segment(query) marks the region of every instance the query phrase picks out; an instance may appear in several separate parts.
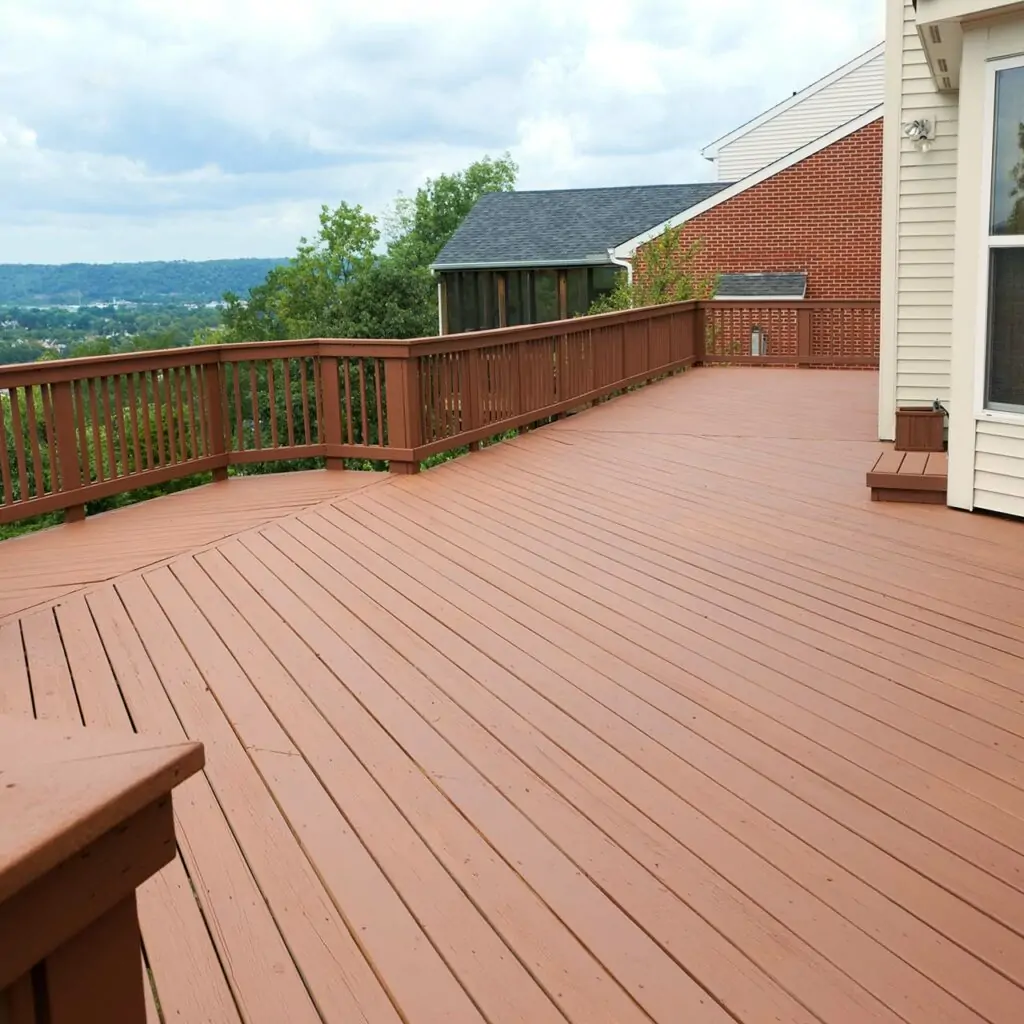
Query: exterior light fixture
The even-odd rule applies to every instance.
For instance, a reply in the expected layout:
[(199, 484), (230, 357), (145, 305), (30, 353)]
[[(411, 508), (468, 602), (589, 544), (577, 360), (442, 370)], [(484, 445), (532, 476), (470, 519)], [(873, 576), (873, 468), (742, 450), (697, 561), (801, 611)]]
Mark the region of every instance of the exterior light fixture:
[(915, 145), (920, 152), (927, 152), (935, 138), (934, 126), (931, 121), (924, 119), (918, 119), (910, 122), (903, 124), (902, 129), (904, 136)]
[(750, 352), (752, 357), (759, 357), (767, 355), (767, 347), (768, 337), (766, 332), (759, 326), (754, 325), (751, 329), (751, 343)]

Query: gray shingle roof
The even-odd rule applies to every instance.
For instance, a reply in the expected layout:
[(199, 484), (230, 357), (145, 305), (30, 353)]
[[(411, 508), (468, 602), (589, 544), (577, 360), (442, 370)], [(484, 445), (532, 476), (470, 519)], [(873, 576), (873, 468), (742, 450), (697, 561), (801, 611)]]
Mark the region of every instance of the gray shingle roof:
[(690, 184), (493, 193), (481, 197), (433, 263), (437, 269), (481, 266), (608, 264), (608, 249), (654, 227), (727, 187), (723, 182)]
[(716, 298), (802, 298), (806, 295), (807, 273), (744, 273), (720, 275)]

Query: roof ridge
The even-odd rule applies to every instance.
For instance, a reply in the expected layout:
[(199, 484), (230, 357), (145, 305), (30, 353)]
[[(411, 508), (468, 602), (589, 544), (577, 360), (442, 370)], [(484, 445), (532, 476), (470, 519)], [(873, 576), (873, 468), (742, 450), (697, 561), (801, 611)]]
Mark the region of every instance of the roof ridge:
[(585, 186), (565, 188), (535, 189), (518, 189), (486, 193), (487, 196), (500, 195), (537, 195), (608, 191), (623, 191), (641, 189), (668, 188), (691, 188), (705, 186), (720, 188), (728, 187), (733, 182), (705, 181), (691, 182), (602, 186)]

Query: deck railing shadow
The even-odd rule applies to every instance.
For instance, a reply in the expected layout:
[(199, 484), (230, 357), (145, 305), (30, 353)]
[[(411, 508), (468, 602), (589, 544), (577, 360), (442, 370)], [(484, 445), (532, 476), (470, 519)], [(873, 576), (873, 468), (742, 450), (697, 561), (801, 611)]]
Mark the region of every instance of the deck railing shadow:
[(320, 458), (340, 469), (350, 460), (386, 463), (393, 472), (416, 472), (424, 460), (564, 413), (629, 388), (701, 363), (865, 367), (878, 365), (879, 321), (877, 301), (715, 301), (679, 303), (541, 324), (406, 341), (314, 339), (200, 347), (0, 367), (0, 525), (63, 509), (67, 521), (83, 517), (88, 502), (202, 473), (223, 479), (231, 466)]

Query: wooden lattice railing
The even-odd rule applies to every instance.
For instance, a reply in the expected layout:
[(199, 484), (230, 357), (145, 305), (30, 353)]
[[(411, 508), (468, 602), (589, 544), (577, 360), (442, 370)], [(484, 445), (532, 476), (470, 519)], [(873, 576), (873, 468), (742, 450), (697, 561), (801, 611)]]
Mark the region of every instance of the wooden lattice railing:
[[(304, 340), (201, 347), (0, 367), (0, 524), (64, 508), (69, 519), (81, 517), (87, 502), (207, 471), (222, 479), (231, 465), (324, 457), (329, 467), (340, 468), (348, 460), (386, 461), (395, 472), (414, 472), (425, 458), (558, 415), (610, 394), (700, 362), (851, 366), (878, 365), (878, 303), (768, 302), (690, 302), (522, 327), (408, 341)], [(749, 339), (755, 325), (767, 334), (767, 355), (751, 356)]]

